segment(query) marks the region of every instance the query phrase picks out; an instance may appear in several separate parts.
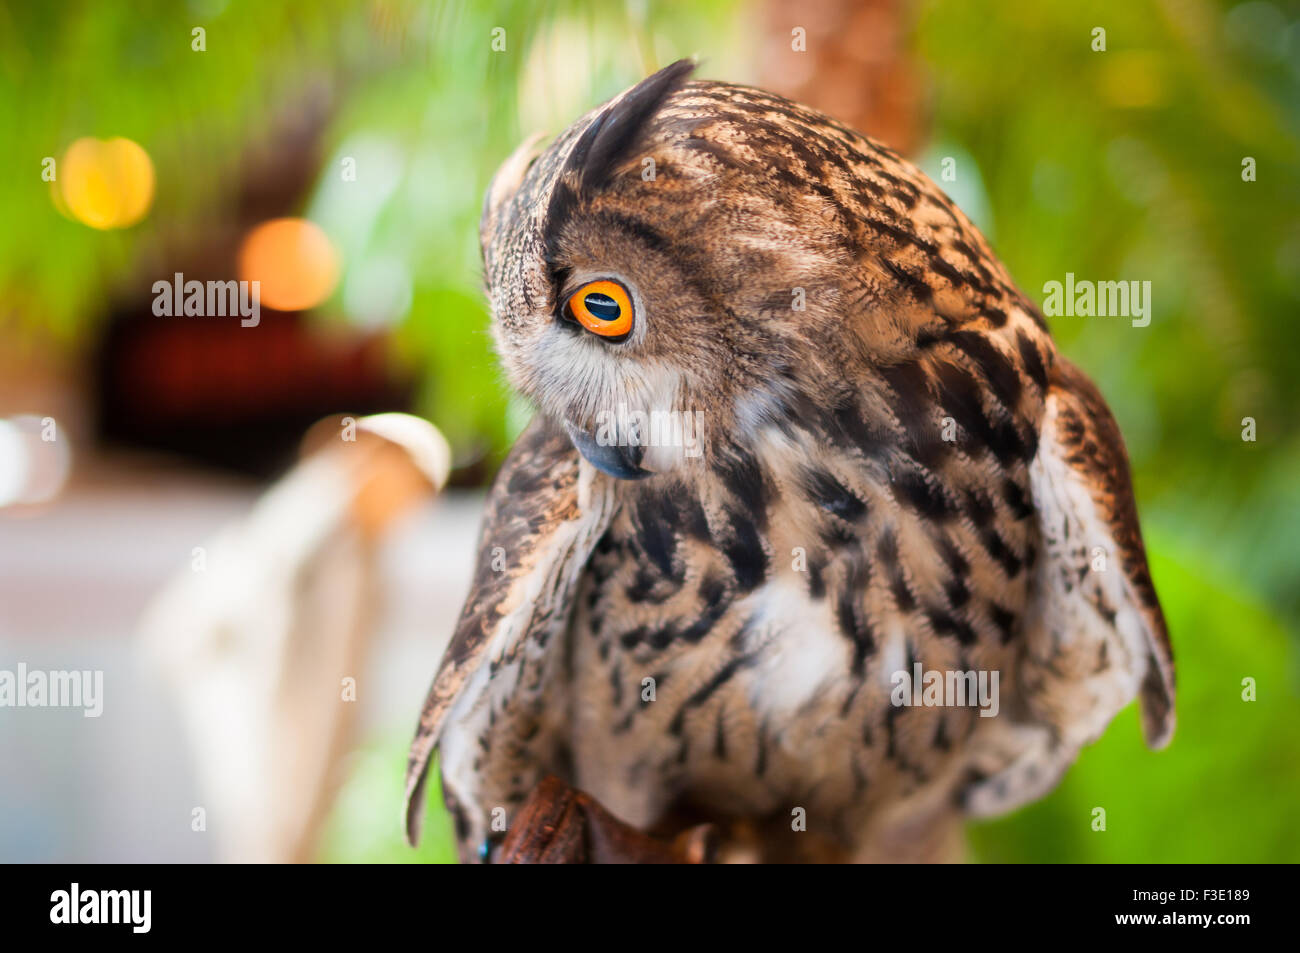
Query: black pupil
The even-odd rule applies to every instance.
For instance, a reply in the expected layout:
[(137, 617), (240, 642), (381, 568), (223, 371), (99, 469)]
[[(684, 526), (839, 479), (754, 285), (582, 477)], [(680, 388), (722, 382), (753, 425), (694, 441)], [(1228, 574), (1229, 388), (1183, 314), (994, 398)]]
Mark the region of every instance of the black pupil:
[(590, 293), (585, 296), (584, 301), (585, 306), (591, 315), (603, 321), (612, 321), (618, 318), (620, 314), (620, 306), (615, 300), (606, 295), (599, 293)]

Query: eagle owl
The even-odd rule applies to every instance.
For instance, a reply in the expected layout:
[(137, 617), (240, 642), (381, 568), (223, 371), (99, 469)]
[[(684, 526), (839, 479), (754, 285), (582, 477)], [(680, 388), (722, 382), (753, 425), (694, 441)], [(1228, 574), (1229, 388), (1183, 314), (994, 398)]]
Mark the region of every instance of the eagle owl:
[(691, 79), (691, 62), (667, 67), (579, 120), (543, 151), (527, 143), (496, 174), (485, 203), (480, 235), (496, 345), (509, 380), (538, 410), (505, 462), (487, 503), (472, 588), (419, 720), (407, 772), (407, 835), (417, 838), (425, 778), (435, 749), (462, 860), (496, 859), (504, 833), (541, 780), (555, 774), (628, 828), (667, 838), (703, 820), (714, 828), (716, 856), (772, 860), (889, 860), (940, 857), (962, 817), (1001, 813), (1045, 794), (1120, 708), (1139, 695), (1147, 743), (1162, 746), (1173, 731), (1174, 674), (1165, 624), (1149, 575), (1121, 435), (1094, 385), (1057, 353), (1043, 320), (971, 223), (927, 177), (888, 148), (813, 110), (753, 88)]

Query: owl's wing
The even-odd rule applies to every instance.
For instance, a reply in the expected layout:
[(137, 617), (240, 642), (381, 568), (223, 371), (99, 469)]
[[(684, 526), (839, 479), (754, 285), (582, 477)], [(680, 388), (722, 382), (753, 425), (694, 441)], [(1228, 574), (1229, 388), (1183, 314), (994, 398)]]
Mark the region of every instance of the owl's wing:
[(1059, 355), (1054, 362), (1037, 453), (1030, 471), (1033, 500), (1039, 516), (1042, 545), (1017, 684), (1038, 744), (1009, 768), (975, 785), (967, 794), (967, 808), (978, 814), (999, 813), (1039, 796), (1053, 786), (1083, 746), (1097, 739), (1117, 712), (1139, 695), (1145, 739), (1152, 749), (1165, 746), (1174, 729), (1174, 666), (1165, 622), (1150, 576), (1136, 511), (1127, 456), (1119, 429), (1094, 384)]
[(405, 815), (408, 840), (414, 845), (419, 836), (427, 771), (449, 711), (461, 696), (504, 691), (520, 681), (511, 670), (530, 663), (526, 647), (543, 645), (567, 625), (572, 590), (610, 518), (609, 481), (589, 468), (581, 472), (578, 455), (569, 439), (536, 417), (511, 450), (489, 494), (481, 533), (474, 577), (465, 605), (424, 704), (407, 762)]

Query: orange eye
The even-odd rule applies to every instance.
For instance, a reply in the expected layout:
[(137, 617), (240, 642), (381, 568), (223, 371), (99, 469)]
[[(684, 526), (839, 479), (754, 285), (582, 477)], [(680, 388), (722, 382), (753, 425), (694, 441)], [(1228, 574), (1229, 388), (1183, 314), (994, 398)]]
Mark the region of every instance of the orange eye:
[(588, 331), (606, 338), (620, 338), (629, 333), (633, 322), (633, 308), (627, 291), (615, 281), (602, 280), (589, 283), (578, 289), (568, 300), (566, 307), (572, 318)]

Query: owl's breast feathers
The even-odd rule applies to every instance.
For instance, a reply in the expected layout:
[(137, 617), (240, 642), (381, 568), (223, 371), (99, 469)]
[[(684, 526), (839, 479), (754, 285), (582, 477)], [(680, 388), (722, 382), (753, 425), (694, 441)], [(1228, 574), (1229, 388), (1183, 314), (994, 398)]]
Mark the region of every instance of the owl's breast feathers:
[[(846, 845), (902, 803), (959, 803), (972, 814), (1002, 811), (1044, 793), (1118, 710), (1140, 693), (1148, 742), (1164, 743), (1173, 728), (1173, 669), (1167, 634), (1148, 572), (1120, 433), (1095, 388), (1057, 353), (1036, 308), (1019, 292), (973, 226), (924, 175), (887, 149), (823, 116), (756, 89), (685, 81), (683, 68), (577, 124), (508, 206), (491, 210), (496, 218), (552, 216), (537, 227), (559, 243), (572, 215), (601, 215), (671, 255), (687, 275), (710, 276), (700, 293), (749, 336), (727, 373), (741, 384), (729, 409), (713, 408), (701, 457), (638, 483), (614, 480), (583, 463), (556, 423), (539, 416), (514, 448), (490, 496), (473, 588), (422, 715), (408, 770), (408, 829), (415, 835), (427, 762), (441, 742), (445, 793), (456, 817), (463, 851), (487, 830), (487, 811), (517, 806), (543, 773), (565, 771), (626, 820), (649, 825), (681, 799), (727, 813), (760, 815), (804, 803)], [(891, 696), (897, 674), (922, 671), (999, 673), (1000, 694), (993, 716), (973, 705), (903, 706)], [(814, 306), (800, 312), (762, 283), (764, 266), (786, 272), (771, 281), (802, 288)], [(646, 153), (659, 158), (654, 190), (629, 172)], [(502, 274), (510, 262), (488, 254), (488, 274)], [(841, 333), (826, 334), (827, 315), (838, 315)], [(762, 192), (767, 218), (745, 196)]]

